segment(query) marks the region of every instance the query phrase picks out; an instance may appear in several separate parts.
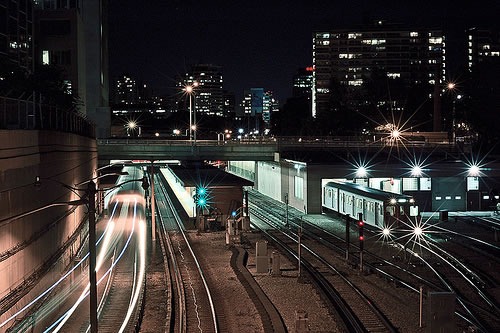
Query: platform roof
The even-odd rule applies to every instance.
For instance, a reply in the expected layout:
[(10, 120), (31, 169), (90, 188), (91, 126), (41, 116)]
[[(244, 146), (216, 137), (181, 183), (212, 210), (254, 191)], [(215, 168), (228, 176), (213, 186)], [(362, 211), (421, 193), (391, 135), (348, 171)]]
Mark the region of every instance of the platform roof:
[(195, 166), (171, 165), (170, 168), (175, 175), (184, 183), (184, 187), (194, 187), (199, 185), (215, 187), (216, 186), (253, 186), (254, 182), (227, 172), (219, 168), (208, 166)]

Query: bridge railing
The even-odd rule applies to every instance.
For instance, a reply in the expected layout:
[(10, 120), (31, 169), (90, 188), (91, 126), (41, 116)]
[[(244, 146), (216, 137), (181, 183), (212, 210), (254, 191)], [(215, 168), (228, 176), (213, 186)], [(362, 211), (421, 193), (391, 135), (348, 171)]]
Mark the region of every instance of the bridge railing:
[(371, 137), (373, 138), (354, 136), (303, 137), (295, 136), (288, 136), (284, 137), (258, 137), (246, 138), (235, 140), (205, 140), (167, 139), (141, 138), (135, 137), (117, 138), (99, 139), (97, 144), (104, 145), (134, 145), (153, 146), (157, 145), (170, 146), (238, 146), (245, 145), (275, 147), (278, 150), (290, 148), (340, 148), (344, 147), (351, 148), (373, 148), (396, 147), (412, 147), (433, 148), (437, 147), (446, 148), (455, 148), (454, 144), (443, 138), (437, 139), (436, 138), (428, 139), (424, 137), (415, 137), (407, 136), (397, 140), (386, 137)]

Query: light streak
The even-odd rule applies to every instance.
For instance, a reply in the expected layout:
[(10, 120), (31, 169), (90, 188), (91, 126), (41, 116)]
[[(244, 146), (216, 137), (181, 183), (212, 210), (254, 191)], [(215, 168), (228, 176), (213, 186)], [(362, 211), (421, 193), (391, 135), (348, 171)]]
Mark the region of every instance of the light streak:
[[(14, 319), (32, 306), (56, 287), (63, 281), (77, 268), (84, 263), (86, 259), (89, 255), (88, 251), (87, 254), (70, 270), (65, 274), (51, 286), (34, 299), (19, 310), (0, 324), (0, 328), (4, 327), (7, 323)], [(108, 229), (107, 225), (106, 228), (101, 236), (97, 241), (96, 246), (100, 243), (103, 238), (107, 233)], [(117, 205), (116, 203), (113, 208), (112, 216), (116, 209)]]

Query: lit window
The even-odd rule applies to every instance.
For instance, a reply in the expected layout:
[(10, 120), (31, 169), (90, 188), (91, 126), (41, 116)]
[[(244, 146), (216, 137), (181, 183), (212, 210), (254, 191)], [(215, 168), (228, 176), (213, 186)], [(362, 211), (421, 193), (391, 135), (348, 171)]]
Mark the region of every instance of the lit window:
[(450, 196), (446, 196), (445, 199), (447, 200), (451, 200), (452, 197)]
[(440, 200), (443, 198), (440, 196), (436, 196), (435, 199), (439, 201)]
[(443, 41), (441, 37), (432, 37), (430, 38), (429, 39), (429, 43), (432, 44), (441, 44)]
[(455, 200), (461, 200), (461, 196), (455, 196)]
[(418, 32), (410, 32), (410, 37), (418, 37), (419, 33), (418, 35)]
[(51, 64), (50, 63), (49, 52), (48, 50), (43, 50), (42, 53), (42, 64), (47, 65)]
[(350, 80), (348, 81), (348, 85), (355, 86), (361, 86), (363, 83), (363, 79), (358, 79), (354, 80)]

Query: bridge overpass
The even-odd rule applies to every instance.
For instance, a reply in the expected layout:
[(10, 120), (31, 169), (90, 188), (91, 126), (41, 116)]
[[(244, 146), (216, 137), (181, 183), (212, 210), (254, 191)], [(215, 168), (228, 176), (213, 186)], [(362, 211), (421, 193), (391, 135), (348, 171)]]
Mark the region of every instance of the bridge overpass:
[(239, 140), (183, 140), (136, 138), (119, 138), (101, 139), (97, 141), (99, 156), (99, 160), (134, 159), (157, 160), (173, 159), (186, 161), (207, 160), (261, 161), (277, 161), (290, 155), (295, 156), (299, 153), (332, 153), (340, 156), (358, 151), (373, 155), (381, 153), (396, 155), (407, 152), (424, 151), (428, 152), (450, 154), (462, 152), (464, 148), (451, 144), (446, 140), (433, 141), (429, 140), (414, 141), (410, 140), (381, 140), (371, 141), (357, 137), (329, 137), (317, 138), (281, 137), (279, 138), (266, 138)]

